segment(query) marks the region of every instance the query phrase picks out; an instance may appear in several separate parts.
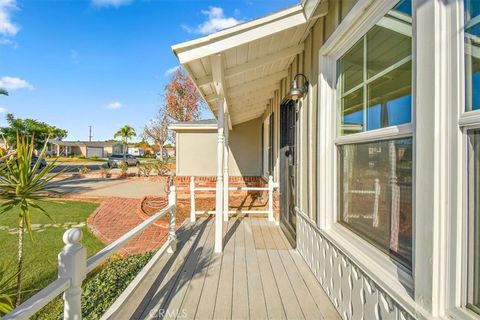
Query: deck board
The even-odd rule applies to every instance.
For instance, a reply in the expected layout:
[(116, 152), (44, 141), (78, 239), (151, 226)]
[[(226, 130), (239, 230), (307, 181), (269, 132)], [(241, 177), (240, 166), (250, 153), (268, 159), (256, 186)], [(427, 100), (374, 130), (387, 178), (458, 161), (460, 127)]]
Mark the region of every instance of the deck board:
[(270, 262), (273, 267), (273, 272), (280, 296), (283, 304), (287, 319), (304, 319), (305, 317), (299, 303), (289, 279), (286, 271), (283, 265), (277, 250), (273, 239), (268, 229), (271, 226), (267, 226), (264, 220), (255, 220), (261, 227), (262, 233), (265, 243), (267, 249), (266, 249)]
[(277, 228), (266, 228), (269, 230), (273, 240), (277, 247), (277, 251), (285, 269), (293, 289), (303, 313), (306, 319), (319, 319), (318, 315), (321, 314), (302, 276), (299, 272), (291, 256), (286, 243), (284, 243), (280, 235), (280, 230)]
[(227, 232), (224, 238), (224, 250), (219, 282), (216, 300), (214, 315), (214, 319), (230, 319), (232, 315), (232, 305), (233, 283), (234, 262), (235, 244), (235, 234), (240, 220), (233, 218), (229, 220)]
[[(267, 306), (265, 300), (264, 290), (259, 263), (257, 256), (253, 234), (249, 219), (243, 223), (245, 238), (245, 249), (247, 273), (248, 298), (250, 313), (250, 319), (268, 319)], [(283, 306), (280, 305), (280, 308), (283, 312)]]
[(240, 223), (235, 233), (235, 244), (234, 267), (233, 279), (232, 310), (232, 319), (250, 319), (249, 308), (248, 288), (247, 275), (246, 255), (245, 250), (245, 234), (244, 223)]
[(292, 248), (278, 227), (262, 218), (246, 218), (233, 218), (223, 224), (224, 250), (222, 254), (214, 254), (214, 235), (215, 221), (211, 218), (201, 218), (180, 228), (178, 235), (179, 242), (177, 252), (160, 258), (131, 297), (125, 302), (112, 319), (230, 319), (341, 319), (314, 276), (297, 251)]

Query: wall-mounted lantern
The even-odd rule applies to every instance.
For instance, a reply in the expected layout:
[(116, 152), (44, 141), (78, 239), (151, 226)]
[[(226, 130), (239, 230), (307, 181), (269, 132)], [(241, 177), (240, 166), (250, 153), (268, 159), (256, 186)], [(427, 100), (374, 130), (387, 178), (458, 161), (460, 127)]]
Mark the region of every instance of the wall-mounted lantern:
[[(287, 98), (292, 99), (290, 100), (296, 101), (302, 98), (308, 93), (309, 83), (307, 77), (303, 74), (300, 73), (294, 76), (291, 87), (287, 95)], [(299, 87), (298, 84), (297, 78), (301, 76), (304, 80), (303, 87)]]

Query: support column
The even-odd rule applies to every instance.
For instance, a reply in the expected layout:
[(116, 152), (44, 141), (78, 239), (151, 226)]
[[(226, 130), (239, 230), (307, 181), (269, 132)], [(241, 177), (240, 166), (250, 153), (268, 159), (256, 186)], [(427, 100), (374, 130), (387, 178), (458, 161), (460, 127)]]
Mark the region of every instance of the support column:
[(223, 199), (224, 221), (228, 221), (229, 207), (229, 150), (229, 128), (228, 121), (229, 115), (227, 111), (224, 116), (224, 125), (225, 129), (224, 133), (225, 139), (224, 147), (223, 162), (223, 171), (224, 185), (223, 183), (224, 188)]
[(217, 103), (218, 132), (217, 147), (217, 170), (216, 193), (216, 205), (215, 228), (215, 253), (221, 253), (223, 249), (223, 231), (222, 233), (223, 221), (222, 217), (223, 215), (223, 167), (224, 145), (224, 97), (220, 97)]

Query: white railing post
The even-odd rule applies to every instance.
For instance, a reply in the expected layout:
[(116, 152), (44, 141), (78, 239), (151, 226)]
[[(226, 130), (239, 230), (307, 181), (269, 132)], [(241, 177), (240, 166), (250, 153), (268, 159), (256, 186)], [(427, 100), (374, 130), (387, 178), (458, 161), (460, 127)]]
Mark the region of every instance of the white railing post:
[(190, 179), (190, 208), (191, 206), (190, 214), (190, 218), (191, 222), (195, 222), (196, 221), (196, 217), (195, 198), (195, 178), (193, 175)]
[(273, 201), (273, 193), (274, 187), (273, 176), (270, 175), (268, 181), (268, 220), (270, 221), (274, 221)]
[(176, 250), (177, 243), (176, 234), (176, 190), (175, 186), (170, 186), (170, 192), (168, 196), (168, 206), (170, 207), (169, 218), (169, 229), (168, 240), (170, 244), (167, 250), (168, 253), (174, 253)]
[(73, 228), (66, 231), (63, 236), (63, 241), (65, 245), (62, 251), (58, 256), (58, 274), (60, 278), (66, 278), (70, 280), (70, 287), (63, 293), (64, 307), (64, 320), (78, 320), (82, 319), (81, 300), (81, 295), (82, 291), (81, 286), (83, 281), (86, 277), (87, 271), (87, 256), (86, 249), (80, 244), (83, 237), (82, 231), (77, 228)]
[(223, 182), (223, 163), (224, 141), (224, 110), (225, 98), (221, 97), (217, 103), (218, 116), (217, 114), (218, 122), (217, 152), (217, 170), (216, 193), (216, 205), (215, 228), (215, 247), (214, 249), (215, 253), (221, 253), (223, 250)]
[(224, 191), (223, 198), (224, 196), (223, 203), (223, 219), (226, 223), (228, 221), (229, 209), (229, 152), (229, 134), (228, 113), (225, 113), (224, 118), (224, 125), (225, 129), (224, 133), (225, 139), (224, 143), (223, 166), (223, 170), (224, 186), (223, 184)]

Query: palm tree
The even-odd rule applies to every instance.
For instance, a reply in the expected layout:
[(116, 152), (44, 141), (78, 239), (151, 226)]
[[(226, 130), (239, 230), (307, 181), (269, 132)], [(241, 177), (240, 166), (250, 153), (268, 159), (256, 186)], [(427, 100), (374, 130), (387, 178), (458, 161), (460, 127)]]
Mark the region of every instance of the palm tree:
[(46, 165), (44, 168), (40, 169), (41, 164), (46, 152), (46, 142), (35, 163), (34, 158), (35, 144), (33, 136), (30, 140), (23, 136), (21, 137), (17, 134), (16, 150), (11, 154), (0, 159), (0, 190), (1, 188), (0, 198), (2, 201), (0, 205), (0, 214), (18, 212), (18, 247), (16, 301), (17, 307), (21, 302), (23, 258), (23, 250), (25, 228), (32, 238), (31, 229), (31, 213), (35, 211), (42, 213), (51, 218), (49, 215), (38, 203), (53, 193), (59, 193), (52, 189), (50, 182), (62, 172), (52, 174), (52, 171), (55, 167), (55, 161)]
[(128, 147), (128, 140), (136, 136), (136, 133), (134, 128), (128, 125), (124, 125), (120, 130), (115, 133), (114, 138), (121, 137), (123, 140), (124, 145), (123, 152), (124, 157), (125, 159), (126, 155)]
[(0, 88), (0, 95), (4, 95), (8, 96), (9, 95), (7, 90), (6, 89)]

